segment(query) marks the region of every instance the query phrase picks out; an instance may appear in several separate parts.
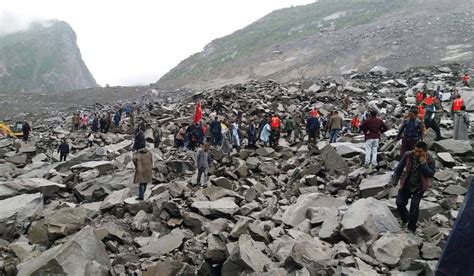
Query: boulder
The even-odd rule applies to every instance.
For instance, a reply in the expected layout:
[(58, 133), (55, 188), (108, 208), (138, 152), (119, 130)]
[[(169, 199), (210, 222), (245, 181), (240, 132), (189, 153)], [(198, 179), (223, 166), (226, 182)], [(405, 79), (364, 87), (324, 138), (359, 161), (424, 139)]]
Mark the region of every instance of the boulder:
[(61, 189), (63, 189), (67, 186), (41, 178), (25, 178), (23, 179), (17, 179), (10, 181), (4, 182), (0, 182), (0, 199), (11, 197), (19, 194), (30, 193), (42, 193), (45, 197), (49, 197), (56, 193)]
[(358, 155), (365, 154), (365, 145), (363, 144), (356, 144), (345, 142), (341, 142), (337, 143), (332, 143), (331, 146), (335, 148), (337, 153), (341, 156), (347, 158), (351, 158)]
[(314, 238), (307, 234), (303, 233), (298, 233), (292, 246), (289, 255), (286, 259), (284, 263), (285, 267), (307, 267), (311, 266), (313, 270), (314, 269), (323, 270), (326, 266), (330, 265), (329, 261), (332, 257), (332, 250), (330, 244), (320, 240), (319, 238)]
[(391, 178), (392, 172), (386, 173), (381, 175), (371, 176), (363, 179), (359, 186), (360, 194), (360, 196), (364, 198), (371, 197), (376, 195), (380, 192), (386, 189)]
[(331, 173), (339, 172), (343, 171), (347, 171), (348, 167), (344, 160), (336, 151), (331, 145), (326, 145), (321, 149), (320, 153), (322, 158), (324, 162), (324, 165), (327, 171)]
[(452, 168), (454, 165), (455, 167), (455, 161), (451, 154), (448, 152), (438, 152), (437, 155), (439, 159), (444, 166)]
[(467, 189), (460, 185), (451, 185), (447, 187), (443, 192), (450, 195), (462, 195), (466, 194), (467, 190)]
[(403, 261), (418, 259), (419, 257), (419, 245), (412, 235), (405, 233), (384, 233), (378, 240), (373, 243), (370, 249), (370, 252), (373, 257), (379, 261), (391, 267), (395, 267), (398, 264)]
[(198, 209), (201, 214), (205, 216), (230, 216), (239, 210), (239, 206), (235, 203), (234, 198), (229, 197), (225, 197), (214, 201), (197, 201), (192, 204), (192, 208)]
[(343, 200), (335, 198), (319, 193), (314, 193), (310, 194), (304, 194), (299, 197), (296, 203), (287, 208), (283, 215), (282, 220), (284, 224), (296, 227), (307, 218), (307, 213), (309, 208), (327, 207), (330, 208), (337, 208), (345, 205), (345, 202)]
[(88, 213), (86, 209), (82, 207), (72, 208), (66, 207), (53, 212), (46, 214), (45, 219), (45, 223), (47, 226), (49, 235), (55, 237), (62, 237), (70, 235), (78, 231), (85, 225)]
[(466, 141), (450, 139), (443, 139), (445, 140), (436, 141), (433, 145), (433, 149), (437, 151), (446, 152), (448, 152), (454, 155), (466, 155), (472, 153), (472, 147), (470, 143), (470, 141)]
[(115, 191), (104, 199), (102, 203), (101, 202), (100, 210), (103, 211), (110, 209), (111, 209), (116, 206), (119, 205), (123, 206), (124, 204), (125, 199), (129, 197), (131, 192), (129, 188), (126, 188), (121, 190)]
[(233, 190), (233, 181), (228, 179), (224, 177), (219, 177), (214, 179), (213, 180), (212, 178), (211, 183), (219, 187), (221, 187), (229, 190)]
[(259, 250), (256, 247), (255, 243), (252, 239), (249, 234), (245, 234), (240, 236), (238, 241), (236, 245), (230, 253), (230, 255), (224, 263), (221, 271), (222, 275), (239, 275), (247, 273), (258, 272), (263, 272), (265, 267), (272, 263), (270, 259)]
[(140, 249), (141, 253), (145, 255), (149, 255), (158, 257), (162, 255), (166, 254), (180, 247), (185, 239), (185, 235), (182, 231), (178, 229), (174, 229), (171, 233), (159, 238), (155, 241), (151, 241), (148, 245)]
[(105, 174), (107, 172), (111, 171), (114, 167), (114, 162), (110, 161), (91, 161), (83, 163), (82, 163), (71, 167), (71, 170), (76, 171), (81, 171), (94, 170), (92, 169), (98, 170), (101, 174)]
[(109, 275), (111, 264), (103, 243), (95, 236), (94, 229), (90, 225), (86, 227), (71, 237), (63, 244), (52, 248), (44, 252), (38, 257), (24, 263), (18, 265), (18, 276), (37, 275), (48, 275), (52, 274), (59, 275), (78, 275), (82, 276), (91, 275), (104, 276)]
[(43, 210), (43, 196), (40, 192), (35, 194), (24, 194), (2, 200), (0, 200), (0, 238), (10, 240), (15, 233), (22, 233), (27, 224), (28, 220), (40, 216)]
[(265, 147), (257, 149), (256, 153), (260, 156), (265, 157), (267, 157), (274, 153), (276, 151), (272, 148), (268, 147)]
[(344, 215), (341, 223), (342, 227), (341, 232), (342, 237), (347, 241), (351, 243), (357, 243), (368, 240), (382, 232), (388, 232), (386, 231), (396, 232), (400, 230), (399, 223), (390, 211), (388, 207), (382, 202), (373, 198), (369, 198), (365, 199), (360, 199), (352, 204)]

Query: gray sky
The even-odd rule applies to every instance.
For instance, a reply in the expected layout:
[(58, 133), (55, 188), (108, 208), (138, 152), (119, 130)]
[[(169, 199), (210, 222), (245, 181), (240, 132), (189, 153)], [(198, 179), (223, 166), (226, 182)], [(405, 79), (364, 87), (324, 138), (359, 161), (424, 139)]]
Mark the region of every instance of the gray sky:
[(32, 19), (56, 19), (68, 22), (76, 32), (80, 49), (85, 62), (99, 84), (122, 85), (147, 84), (157, 80), (182, 60), (199, 51), (213, 39), (224, 36), (244, 27), (276, 9), (311, 3), (315, 0), (143, 0), (133, 1), (115, 0), (0, 0), (0, 33), (13, 32), (25, 27)]

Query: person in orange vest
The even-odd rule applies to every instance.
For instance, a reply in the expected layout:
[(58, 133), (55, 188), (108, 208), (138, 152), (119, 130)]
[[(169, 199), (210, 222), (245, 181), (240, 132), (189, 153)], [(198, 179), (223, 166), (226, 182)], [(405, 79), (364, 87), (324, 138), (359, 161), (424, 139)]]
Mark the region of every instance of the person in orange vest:
[(464, 102), (460, 94), (456, 94), (455, 99), (452, 104), (451, 111), (451, 115), (454, 116), (454, 114), (460, 112), (461, 110), (461, 108), (464, 104)]
[(470, 87), (469, 82), (471, 78), (470, 77), (466, 72), (463, 77), (462, 76), (464, 86)]
[(271, 128), (270, 143), (270, 147), (274, 147), (278, 146), (278, 144), (280, 136), (280, 128), (281, 124), (278, 115), (275, 114), (271, 119)]
[(416, 98), (417, 104), (420, 104), (423, 100), (425, 97), (425, 93), (421, 90), (419, 90), (416, 94)]
[(360, 123), (358, 114), (356, 114), (353, 118), (351, 122), (352, 130), (353, 132), (358, 133), (359, 131), (359, 129)]
[(427, 106), (428, 105), (432, 104), (434, 99), (433, 95), (432, 91), (433, 92), (431, 88), (430, 91), (429, 95), (425, 98), (424, 102)]
[(422, 121), (424, 120), (425, 112), (426, 103), (423, 103), (419, 105), (418, 108), (418, 113), (421, 120)]

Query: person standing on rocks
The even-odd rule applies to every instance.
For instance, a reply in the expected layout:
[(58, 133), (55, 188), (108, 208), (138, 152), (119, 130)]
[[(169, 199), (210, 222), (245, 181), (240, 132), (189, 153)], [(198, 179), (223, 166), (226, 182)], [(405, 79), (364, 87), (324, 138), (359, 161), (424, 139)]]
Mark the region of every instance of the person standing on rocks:
[(97, 132), (99, 127), (99, 121), (98, 114), (94, 115), (94, 116), (92, 120), (91, 127), (92, 132)]
[(247, 148), (251, 149), (255, 149), (256, 147), (256, 136), (257, 132), (254, 119), (252, 119), (247, 127), (247, 131), (248, 143)]
[(424, 121), (425, 127), (428, 128), (426, 129), (431, 128), (435, 131), (436, 135), (436, 141), (438, 141), (442, 139), (440, 130), (439, 126), (440, 120), (440, 108), (442, 113), (442, 108), (438, 99), (435, 97), (432, 103), (427, 106), (425, 110)]
[(366, 150), (365, 157), (365, 167), (370, 169), (374, 168), (378, 165), (377, 160), (379, 141), (382, 133), (386, 132), (388, 129), (388, 127), (383, 120), (377, 117), (377, 112), (374, 110), (372, 110), (370, 115), (372, 116), (361, 124), (360, 129), (365, 135), (365, 146)]
[(88, 147), (92, 147), (93, 145), (93, 141), (94, 143), (95, 138), (92, 132), (90, 132), (87, 137), (88, 145)]
[(197, 153), (196, 161), (196, 165), (198, 169), (197, 180), (197, 185), (201, 185), (201, 180), (203, 174), (204, 176), (204, 180), (202, 186), (206, 186), (208, 181), (208, 178), (209, 168), (212, 163), (212, 156), (209, 150), (210, 148), (209, 144), (205, 143), (202, 148), (199, 149)]
[(197, 131), (196, 126), (195, 124), (191, 124), (187, 127), (186, 131), (186, 135), (188, 143), (187, 148), (190, 150), (194, 151), (198, 143)]
[(28, 122), (26, 121), (24, 121), (22, 127), (22, 133), (23, 135), (22, 139), (25, 144), (27, 144), (29, 140), (29, 136), (31, 132), (31, 128)]
[(457, 93), (455, 94), (455, 98), (452, 104), (451, 111), (451, 115), (454, 117), (455, 114), (461, 111), (462, 106), (464, 106), (464, 101), (462, 97), (461, 98), (461, 94)]
[(82, 129), (85, 130), (87, 129), (88, 123), (88, 117), (85, 113), (82, 117), (81, 123), (82, 125)]
[(154, 144), (154, 148), (159, 148), (161, 142), (162, 136), (161, 126), (159, 123), (153, 131)]
[(240, 151), (240, 145), (239, 128), (238, 124), (235, 120), (232, 124), (232, 138), (234, 146), (237, 150), (239, 153)]
[[(419, 205), (425, 191), (427, 191), (430, 185), (431, 179), (434, 175), (436, 170), (435, 162), (431, 155), (427, 151), (427, 144), (424, 142), (418, 142), (413, 151), (409, 151), (404, 154), (395, 170), (389, 185), (396, 186), (399, 181), (400, 186), (396, 201), (397, 209), (403, 224), (408, 223), (407, 229), (414, 233), (415, 233), (419, 214)], [(406, 205), (411, 197), (411, 202), (410, 209), (408, 212)]]
[(118, 110), (115, 114), (113, 119), (114, 121), (115, 128), (117, 128), (117, 130), (120, 126), (121, 116), (121, 112), (119, 111)]
[(403, 156), (405, 152), (413, 150), (415, 146), (419, 141), (423, 141), (423, 131), (424, 127), (422, 122), (417, 118), (417, 113), (418, 113), (417, 109), (413, 108), (413, 109), (409, 111), (408, 118), (403, 121), (396, 137), (397, 141), (401, 139), (402, 135), (403, 135), (401, 150), (400, 155)]
[(329, 120), (326, 126), (326, 128), (329, 132), (330, 130), (330, 143), (335, 143), (341, 130), (343, 125), (343, 121), (342, 117), (338, 114), (338, 111), (333, 111), (333, 114)]
[(351, 122), (351, 124), (352, 132), (357, 133), (359, 132), (360, 125), (359, 116), (357, 113), (356, 116), (355, 114)]
[(152, 176), (153, 160), (151, 152), (145, 148), (141, 148), (133, 154), (132, 160), (135, 167), (134, 183), (139, 185), (139, 191), (137, 200), (144, 200), (144, 197), (147, 186), (147, 184), (152, 182)]
[(262, 120), (260, 121), (258, 131), (258, 135), (259, 139), (263, 142), (261, 139), (261, 134), (266, 124), (268, 124), (268, 120), (266, 116), (267, 115), (264, 115)]
[(456, 140), (463, 140), (468, 141), (469, 139), (469, 135), (468, 131), (470, 124), (469, 118), (469, 114), (465, 111), (466, 107), (463, 105), (461, 108), (460, 112), (455, 113), (454, 118), (454, 124), (453, 139)]
[(145, 130), (141, 128), (138, 128), (138, 130), (135, 135), (134, 141), (133, 148), (134, 151), (138, 151), (141, 149), (146, 147), (146, 142), (145, 138), (144, 133)]
[(185, 129), (185, 125), (183, 124), (177, 131), (175, 137), (175, 143), (177, 148), (183, 148), (184, 146), (184, 142), (186, 133)]
[(308, 143), (311, 144), (316, 145), (318, 136), (318, 132), (320, 129), (320, 123), (318, 119), (319, 118), (313, 115), (315, 114), (311, 114), (311, 116), (307, 119), (306, 126), (306, 131), (308, 135)]
[(66, 161), (67, 157), (68, 153), (69, 155), (70, 149), (69, 145), (66, 141), (66, 139), (63, 139), (60, 145), (59, 144), (58, 152), (60, 155), (60, 162)]
[(343, 101), (343, 107), (344, 111), (347, 111), (349, 107), (350, 103), (350, 99), (349, 95), (346, 95)]
[(270, 143), (270, 147), (274, 147), (273, 148), (277, 147), (279, 142), (280, 136), (280, 131), (281, 123), (279, 118), (276, 114), (272, 117), (271, 122), (271, 126)]
[(106, 116), (105, 123), (104, 133), (108, 133), (109, 130), (112, 122), (111, 114), (108, 113), (104, 116)]
[(205, 128), (202, 124), (201, 122), (196, 122), (195, 127), (196, 130), (197, 144), (199, 146), (203, 145), (205, 138)]
[(221, 140), (221, 134), (222, 130), (221, 128), (221, 124), (219, 121), (217, 115), (212, 123), (211, 122), (210, 129), (212, 137), (212, 145), (215, 146), (219, 145)]
[(424, 91), (420, 89), (416, 94), (416, 99), (417, 105), (420, 105), (423, 101), (425, 97), (425, 95)]
[(294, 118), (289, 115), (286, 121), (284, 126), (287, 137), (288, 142), (296, 141), (296, 139), (292, 139), (292, 135), (295, 131), (295, 137), (296, 135), (296, 128), (298, 127), (296, 122)]
[(462, 78), (464, 86), (469, 87), (470, 87), (470, 84), (469, 83), (471, 78), (470, 77), (468, 74), (469, 73), (465, 73), (463, 77)]
[(270, 139), (271, 132), (271, 128), (269, 123), (267, 122), (262, 128), (261, 132), (260, 133), (260, 138), (261, 142), (263, 142), (264, 147), (267, 147)]

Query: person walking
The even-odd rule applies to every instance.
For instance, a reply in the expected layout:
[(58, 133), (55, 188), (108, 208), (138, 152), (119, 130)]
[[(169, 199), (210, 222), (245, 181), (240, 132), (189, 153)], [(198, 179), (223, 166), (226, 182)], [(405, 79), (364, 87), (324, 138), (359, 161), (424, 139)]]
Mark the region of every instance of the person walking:
[(461, 98), (461, 94), (457, 93), (456, 92), (455, 99), (453, 101), (451, 108), (451, 115), (454, 117), (455, 114), (461, 111), (461, 107), (464, 106), (464, 101), (462, 97)]
[(119, 111), (117, 111), (114, 116), (113, 118), (114, 122), (115, 128), (119, 128), (120, 126), (121, 116), (121, 112)]
[(355, 114), (351, 122), (351, 126), (352, 132), (357, 133), (359, 132), (360, 124), (360, 122), (358, 114)]
[(221, 134), (222, 130), (221, 128), (221, 124), (219, 121), (217, 115), (212, 123), (211, 122), (210, 128), (212, 139), (212, 145), (215, 146), (219, 145), (221, 140)]
[(154, 148), (159, 148), (161, 142), (162, 136), (162, 134), (161, 125), (157, 125), (155, 129), (153, 131), (154, 144)]
[(308, 143), (311, 144), (316, 145), (317, 141), (318, 133), (319, 128), (320, 130), (320, 123), (317, 117), (313, 114), (307, 119), (306, 126), (306, 131), (308, 135)]
[(207, 143), (206, 143), (198, 150), (196, 160), (196, 165), (198, 170), (197, 179), (197, 185), (201, 185), (202, 174), (203, 176), (204, 174), (204, 180), (202, 186), (207, 186), (208, 178), (209, 168), (212, 163), (212, 156), (209, 150), (210, 148), (209, 144)]
[(365, 157), (365, 167), (370, 169), (374, 168), (378, 165), (377, 160), (379, 141), (382, 133), (386, 132), (388, 129), (388, 127), (383, 120), (377, 117), (377, 111), (371, 110), (370, 118), (365, 121), (361, 124), (360, 129), (365, 135), (365, 146), (366, 150)]
[[(289, 115), (285, 123), (285, 130), (287, 135), (287, 139), (290, 143), (297, 140), (296, 139), (297, 133), (299, 133), (297, 129), (299, 127), (297, 122), (295, 118)], [(292, 136), (293, 134), (293, 138)]]
[(58, 152), (60, 155), (60, 162), (66, 161), (67, 157), (68, 153), (69, 155), (70, 149), (69, 145), (66, 141), (66, 139), (63, 139), (61, 143), (58, 148)]
[(25, 144), (27, 144), (29, 140), (29, 136), (31, 132), (31, 128), (28, 122), (26, 121), (24, 121), (22, 127), (22, 133), (23, 135), (22, 139)]
[(469, 139), (469, 134), (468, 130), (470, 125), (469, 116), (469, 114), (465, 111), (466, 107), (462, 105), (460, 112), (455, 113), (454, 118), (454, 122), (453, 139), (456, 140), (464, 140), (468, 141)]
[(468, 74), (469, 73), (465, 73), (462, 78), (463, 82), (463, 85), (467, 87), (470, 87), (469, 83), (471, 78), (470, 77)]
[(239, 130), (239, 126), (237, 122), (235, 121), (234, 121), (231, 126), (232, 128), (232, 138), (234, 146), (237, 150), (239, 152), (240, 152), (240, 148), (241, 144), (240, 143)]
[(147, 184), (152, 182), (152, 176), (153, 160), (151, 152), (145, 148), (141, 148), (136, 152), (134, 152), (132, 160), (135, 167), (134, 183), (139, 185), (139, 191), (137, 200), (144, 200), (144, 197), (147, 186)]
[(280, 137), (280, 131), (281, 123), (278, 115), (276, 113), (271, 119), (271, 126), (270, 143), (270, 147), (272, 147), (274, 148), (278, 146)]
[(335, 143), (337, 140), (337, 138), (342, 128), (343, 122), (342, 118), (338, 113), (338, 111), (333, 111), (333, 114), (329, 120), (326, 126), (326, 129), (330, 131), (330, 143)]
[(134, 140), (133, 149), (134, 151), (138, 151), (141, 149), (146, 147), (146, 142), (144, 134), (144, 129), (140, 128), (138, 128), (138, 132), (137, 130), (135, 136)]
[(437, 98), (434, 98), (433, 102), (426, 107), (425, 109), (424, 120), (424, 124), (426, 128), (426, 129), (431, 128), (435, 131), (436, 136), (435, 140), (438, 141), (442, 139), (440, 130), (439, 126), (440, 120), (440, 113), (441, 115), (440, 110), (442, 108)]
[(177, 148), (182, 148), (186, 145), (184, 143), (186, 132), (184, 123), (177, 131), (175, 137), (175, 143)]
[[(414, 150), (405, 152), (398, 164), (390, 181), (390, 185), (394, 186), (399, 183), (400, 185), (399, 191), (396, 200), (397, 209), (403, 224), (408, 223), (407, 227), (411, 232), (415, 233), (419, 214), (419, 205), (424, 193), (428, 190), (431, 180), (435, 174), (436, 168), (435, 162), (431, 155), (427, 151), (427, 144), (424, 142), (418, 142), (416, 145)], [(411, 202), (410, 209), (408, 212), (406, 205), (411, 197)]]
[(346, 95), (343, 101), (343, 110), (347, 112), (350, 104), (350, 99), (349, 95)]
[(418, 114), (417, 108), (414, 108), (408, 112), (408, 118), (403, 121), (396, 137), (397, 142), (403, 136), (400, 155), (403, 156), (406, 152), (414, 149), (416, 144), (420, 141), (423, 141), (423, 135), (424, 127), (422, 122), (417, 118)]
[(247, 127), (247, 131), (248, 143), (247, 148), (251, 149), (255, 149), (256, 147), (256, 133), (257, 131), (254, 118), (252, 119)]

